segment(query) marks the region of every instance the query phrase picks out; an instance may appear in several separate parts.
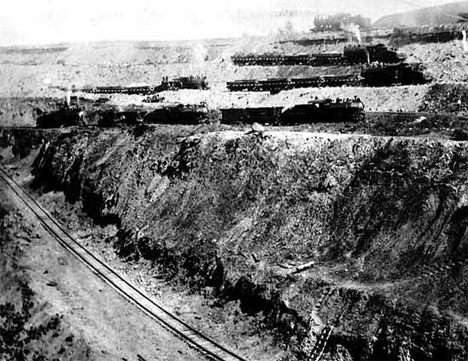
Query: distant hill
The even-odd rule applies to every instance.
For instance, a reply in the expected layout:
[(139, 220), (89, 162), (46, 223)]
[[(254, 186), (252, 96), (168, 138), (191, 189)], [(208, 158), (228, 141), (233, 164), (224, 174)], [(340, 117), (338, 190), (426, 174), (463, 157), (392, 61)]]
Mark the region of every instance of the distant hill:
[(468, 13), (468, 1), (461, 1), (432, 7), (424, 8), (409, 12), (390, 15), (381, 18), (374, 23), (372, 27), (389, 28), (406, 26), (410, 27), (428, 25), (438, 25), (457, 22), (456, 16), (460, 13)]

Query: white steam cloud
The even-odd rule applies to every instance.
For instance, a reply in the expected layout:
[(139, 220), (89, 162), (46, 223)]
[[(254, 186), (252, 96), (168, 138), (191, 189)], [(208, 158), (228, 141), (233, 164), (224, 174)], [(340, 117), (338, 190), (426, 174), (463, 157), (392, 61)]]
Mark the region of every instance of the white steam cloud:
[(466, 30), (463, 29), (462, 31), (463, 39), (462, 41), (463, 45), (463, 49), (465, 53), (468, 52), (467, 35)]
[(362, 39), (360, 30), (359, 25), (351, 23), (342, 27), (342, 29), (346, 32), (350, 33), (350, 34), (354, 35), (354, 36), (359, 44), (363, 43), (362, 42)]

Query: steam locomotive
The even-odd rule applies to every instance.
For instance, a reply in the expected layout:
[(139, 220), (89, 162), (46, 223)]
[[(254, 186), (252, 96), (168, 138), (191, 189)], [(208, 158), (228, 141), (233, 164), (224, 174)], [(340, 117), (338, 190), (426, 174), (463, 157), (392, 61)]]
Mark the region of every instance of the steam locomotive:
[(177, 104), (167, 105), (149, 112), (144, 116), (143, 121), (146, 124), (162, 123), (163, 124), (199, 124), (206, 120), (209, 112), (206, 104), (203, 102), (197, 105), (189, 105)]
[(411, 85), (424, 84), (430, 81), (419, 68), (417, 64), (414, 65), (405, 63), (383, 65), (374, 63), (369, 65), (364, 65), (361, 71), (361, 75), (363, 78), (363, 84), (367, 86), (378, 86), (401, 85)]
[(311, 101), (306, 104), (300, 104), (288, 109), (283, 112), (280, 120), (282, 124), (300, 124), (310, 122), (354, 122), (363, 121), (365, 118), (364, 105), (360, 99), (356, 97), (353, 99), (345, 99), (343, 100), (339, 98), (335, 100), (330, 99), (318, 100), (318, 99)]
[(233, 63), (240, 66), (255, 65), (267, 66), (280, 65), (285, 65), (289, 66), (298, 65), (316, 66), (349, 65), (366, 64), (377, 62), (388, 64), (394, 64), (406, 60), (406, 55), (393, 48), (388, 48), (382, 43), (377, 45), (351, 45), (345, 47), (343, 53), (335, 52), (311, 54), (288, 55), (276, 54), (265, 54), (257, 55), (253, 54), (245, 55), (235, 55), (231, 57)]

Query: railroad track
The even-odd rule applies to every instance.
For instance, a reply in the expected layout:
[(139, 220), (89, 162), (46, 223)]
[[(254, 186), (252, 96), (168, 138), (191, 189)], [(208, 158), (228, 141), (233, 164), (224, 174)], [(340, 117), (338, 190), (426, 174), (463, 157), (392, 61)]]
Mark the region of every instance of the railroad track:
[(128, 282), (74, 239), (65, 228), (58, 223), (50, 214), (11, 177), (4, 170), (0, 168), (0, 180), (14, 192), (35, 215), (44, 227), (60, 244), (88, 266), (91, 270), (128, 300), (139, 308), (146, 314), (155, 320), (177, 337), (183, 340), (212, 360), (221, 361), (248, 361), (247, 359), (236, 354), (200, 332), (152, 300)]
[(0, 126), (0, 131), (3, 130), (29, 130), (38, 129), (34, 126)]

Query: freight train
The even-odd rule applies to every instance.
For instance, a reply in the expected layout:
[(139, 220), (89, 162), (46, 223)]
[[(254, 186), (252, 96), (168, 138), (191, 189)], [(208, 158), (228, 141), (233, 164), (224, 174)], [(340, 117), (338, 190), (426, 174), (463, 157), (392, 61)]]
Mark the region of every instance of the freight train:
[(376, 62), (388, 64), (392, 64), (399, 63), (406, 60), (406, 55), (393, 48), (388, 48), (382, 43), (377, 45), (350, 45), (345, 47), (343, 52), (334, 52), (311, 54), (288, 55), (276, 54), (265, 54), (257, 55), (253, 54), (245, 55), (235, 55), (231, 57), (233, 64), (241, 66), (254, 65), (267, 66), (280, 65), (291, 66), (296, 65), (319, 66), (346, 65), (368, 64)]
[(426, 44), (427, 43), (443, 43), (462, 39), (462, 31), (465, 26), (461, 24), (448, 24), (444, 25), (420, 27), (418, 28), (395, 28), (390, 38), (390, 43), (396, 46), (402, 46), (414, 43)]
[(307, 78), (280, 78), (266, 79), (238, 80), (227, 82), (227, 87), (229, 91), (268, 91), (274, 93), (281, 91), (295, 88), (312, 87), (337, 86), (351, 85), (358, 86), (362, 85), (363, 80), (362, 76), (357, 75), (344, 75), (340, 76), (330, 75), (319, 76)]
[(299, 104), (287, 109), (280, 107), (239, 108), (221, 109), (222, 115), (221, 123), (230, 125), (237, 124), (253, 123), (255, 122), (274, 125), (294, 125), (319, 122), (357, 122), (365, 120), (364, 104), (357, 96), (353, 99), (315, 99), (305, 104)]
[[(49, 112), (37, 111), (38, 116), (36, 122), (38, 128), (56, 128), (74, 126), (88, 126), (111, 127), (121, 125), (156, 124), (200, 124), (206, 122), (209, 116), (209, 111), (205, 102), (196, 105), (168, 104), (152, 110), (147, 110), (140, 106), (131, 106), (121, 109), (106, 105), (100, 107), (85, 109), (78, 107), (64, 105), (61, 109)], [(321, 100), (317, 98), (305, 104), (299, 104), (287, 109), (280, 107), (239, 108), (221, 109), (222, 117), (221, 122), (227, 124), (252, 123), (256, 122), (277, 125), (290, 125), (317, 122), (355, 122), (364, 120), (364, 105), (358, 97), (352, 99), (325, 99)]]
[(74, 126), (88, 126), (111, 127), (121, 125), (156, 124), (154, 123), (169, 124), (196, 124), (203, 123), (208, 118), (209, 112), (205, 103), (201, 103), (196, 105), (168, 104), (152, 110), (147, 110), (141, 107), (134, 106), (128, 107), (122, 110), (111, 106), (107, 106), (98, 108), (85, 110), (77, 107), (62, 107), (61, 109), (49, 112), (43, 112), (37, 111), (36, 126), (39, 128), (56, 128)]
[(79, 89), (83, 92), (101, 94), (99, 93), (110, 94), (127, 94), (131, 95), (136, 94), (143, 95), (147, 95), (169, 90), (191, 89), (206, 90), (210, 88), (206, 77), (198, 76), (181, 77), (170, 79), (166, 76), (162, 80), (161, 84), (156, 86), (151, 85), (133, 86), (101, 86), (90, 88)]
[(360, 86), (379, 86), (408, 85), (425, 84), (431, 80), (426, 78), (423, 72), (412, 65), (404, 63), (384, 65), (374, 63), (372, 64), (363, 66), (359, 74), (341, 75), (328, 75), (303, 78), (278, 78), (262, 79), (238, 80), (227, 82), (227, 89), (230, 91), (268, 91), (272, 93), (276, 93), (283, 90), (287, 90), (295, 88), (314, 87)]

